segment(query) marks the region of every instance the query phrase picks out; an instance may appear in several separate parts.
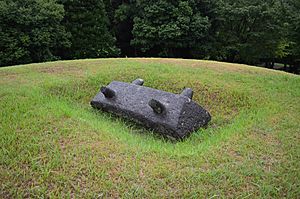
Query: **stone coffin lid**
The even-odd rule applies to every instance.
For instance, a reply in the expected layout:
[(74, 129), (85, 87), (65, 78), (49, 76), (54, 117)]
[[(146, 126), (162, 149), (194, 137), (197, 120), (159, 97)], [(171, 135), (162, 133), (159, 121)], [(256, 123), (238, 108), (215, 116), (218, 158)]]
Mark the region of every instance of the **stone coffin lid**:
[(108, 86), (100, 88), (100, 91), (91, 102), (92, 107), (100, 109), (128, 118), (144, 125), (160, 133), (165, 136), (170, 136), (176, 139), (181, 139), (188, 136), (192, 132), (203, 126), (207, 125), (211, 118), (210, 114), (200, 106), (193, 101), (192, 102), (193, 91), (189, 88), (185, 89), (181, 94), (175, 94), (147, 87), (143, 86), (144, 81), (141, 79), (137, 79), (130, 83), (115, 81), (111, 82)]

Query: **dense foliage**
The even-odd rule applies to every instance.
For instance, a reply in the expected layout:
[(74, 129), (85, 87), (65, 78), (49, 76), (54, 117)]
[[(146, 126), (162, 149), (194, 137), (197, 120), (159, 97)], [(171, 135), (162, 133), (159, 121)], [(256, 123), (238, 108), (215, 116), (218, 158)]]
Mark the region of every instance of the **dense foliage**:
[(54, 0), (13, 0), (15, 1), (7, 0), (0, 0), (0, 50), (0, 66), (18, 64), (22, 63), (37, 62), (58, 59), (58, 49), (62, 47), (67, 47), (70, 45), (67, 34), (64, 27), (60, 23), (63, 19), (65, 13), (62, 5), (57, 4)]
[(17, 0), (13, 1), (5, 0), (0, 0), (0, 66), (24, 63), (45, 61), (59, 59), (70, 59), (121, 56), (150, 56), (196, 58), (209, 59), (252, 64), (258, 63), (260, 58), (295, 58), (300, 57), (300, 0), (173, 0), (83, 0)]
[(151, 51), (156, 55), (168, 57), (189, 56), (190, 51), (198, 48), (199, 44), (203, 44), (202, 40), (208, 36), (208, 31), (210, 27), (210, 22), (207, 16), (203, 16), (201, 12), (196, 5), (194, 1), (173, 1), (139, 0), (137, 3), (138, 12), (134, 20), (133, 34), (134, 38), (131, 42), (134, 46), (138, 47), (143, 52)]
[(262, 57), (274, 57), (278, 42), (281, 36), (280, 33), (280, 27), (277, 19), (276, 2), (272, 0), (242, 0), (238, 1), (232, 0), (228, 0), (220, 2), (218, 11), (219, 21), (214, 49), (217, 49), (214, 54), (218, 57), (215, 58), (232, 62), (243, 62), (250, 63)]
[(67, 30), (67, 31), (71, 33), (71, 41), (72, 45), (66, 52), (65, 56), (68, 58), (88, 58), (103, 57), (114, 56), (118, 55), (118, 49), (114, 45), (115, 40), (109, 32), (108, 27), (109, 21), (105, 10), (105, 6), (102, 0), (61, 0), (64, 6), (66, 13), (63, 23)]
[(285, 27), (287, 27), (286, 34), (286, 38), (285, 43), (286, 48), (288, 48), (288, 55), (295, 55), (299, 56), (298, 58), (300, 58), (300, 11), (300, 1), (298, 0), (290, 0), (283, 3), (283, 15), (284, 13), (283, 19)]

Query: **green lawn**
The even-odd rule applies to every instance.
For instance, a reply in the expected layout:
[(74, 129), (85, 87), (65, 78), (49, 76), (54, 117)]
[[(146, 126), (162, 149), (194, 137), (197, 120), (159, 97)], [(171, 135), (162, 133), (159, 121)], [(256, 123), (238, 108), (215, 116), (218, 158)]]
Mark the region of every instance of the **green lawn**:
[[(206, 61), (171, 59), (92, 59), (90, 60), (65, 61), (0, 68), (0, 198), (48, 197), (55, 198), (100, 198), (105, 197), (142, 198), (255, 198), (299, 198), (300, 192), (300, 77), (291, 74), (243, 65)], [(91, 109), (89, 102), (97, 93), (101, 85), (105, 85), (114, 80), (130, 82), (139, 77), (143, 78), (146, 86), (179, 94), (185, 86), (194, 88), (194, 100), (211, 112), (212, 120), (206, 129), (201, 129), (186, 140), (175, 143), (161, 138), (154, 133), (123, 119)]]

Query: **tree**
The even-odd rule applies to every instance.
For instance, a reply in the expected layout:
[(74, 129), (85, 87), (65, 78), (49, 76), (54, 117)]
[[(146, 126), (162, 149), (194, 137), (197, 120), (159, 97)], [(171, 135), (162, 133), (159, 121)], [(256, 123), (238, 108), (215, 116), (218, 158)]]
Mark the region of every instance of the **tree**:
[(160, 0), (156, 1), (152, 0), (137, 0), (136, 6), (138, 11), (134, 19), (133, 31), (132, 32), (134, 37), (131, 44), (141, 50), (139, 51), (145, 52), (149, 55), (157, 55), (165, 57), (191, 57), (191, 51), (203, 43), (203, 39), (207, 37), (210, 26), (210, 22), (207, 16), (203, 16), (203, 13), (200, 12), (195, 5), (195, 1), (172, 1)]
[(281, 1), (282, 9), (283, 9), (282, 14), (282, 20), (281, 20), (284, 25), (286, 29), (285, 34), (283, 39), (283, 43), (285, 46), (285, 50), (287, 50), (289, 55), (290, 56), (300, 58), (300, 1), (296, 0), (289, 0), (285, 1)]
[(260, 58), (273, 57), (275, 56), (277, 47), (281, 37), (281, 30), (279, 21), (277, 17), (276, 0), (252, 0), (254, 1), (242, 0), (238, 1), (232, 0), (219, 1), (218, 12), (219, 17), (218, 24), (218, 28), (216, 31), (216, 41), (214, 45), (216, 51), (210, 53), (213, 59), (225, 60), (230, 62), (251, 63), (256, 63)]
[(37, 62), (55, 60), (60, 58), (57, 53), (59, 48), (69, 46), (68, 35), (61, 24), (64, 14), (63, 6), (57, 4), (55, 0), (13, 0), (15, 1), (7, 0), (2, 0), (0, 3), (0, 22), (0, 66), (11, 65), (23, 63)]
[(114, 12), (114, 20), (111, 21), (114, 23), (114, 29), (116, 34), (117, 42), (118, 47), (120, 47), (122, 56), (137, 56), (135, 48), (131, 45), (131, 41), (133, 38), (132, 29), (133, 31), (133, 20), (138, 10), (136, 7), (136, 2), (133, 0), (114, 0), (112, 1), (112, 5)]
[(66, 28), (71, 34), (71, 48), (67, 49), (67, 54), (63, 55), (67, 58), (77, 59), (80, 58), (90, 58), (103, 57), (116, 56), (119, 54), (119, 50), (115, 46), (115, 39), (112, 35), (108, 28), (109, 22), (105, 9), (104, 1), (100, 0), (61, 0), (60, 2), (63, 4), (66, 12), (66, 14), (63, 22)]

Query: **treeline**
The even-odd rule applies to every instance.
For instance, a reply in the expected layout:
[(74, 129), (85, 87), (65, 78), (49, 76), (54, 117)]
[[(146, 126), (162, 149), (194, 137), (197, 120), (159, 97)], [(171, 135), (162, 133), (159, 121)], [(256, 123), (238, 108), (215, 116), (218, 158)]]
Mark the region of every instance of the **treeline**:
[(300, 0), (294, 0), (146, 0), (0, 0), (0, 66), (65, 59), (130, 56), (157, 57), (174, 57), (219, 60), (223, 61), (254, 64), (258, 62), (260, 58), (295, 58), (300, 57)]

